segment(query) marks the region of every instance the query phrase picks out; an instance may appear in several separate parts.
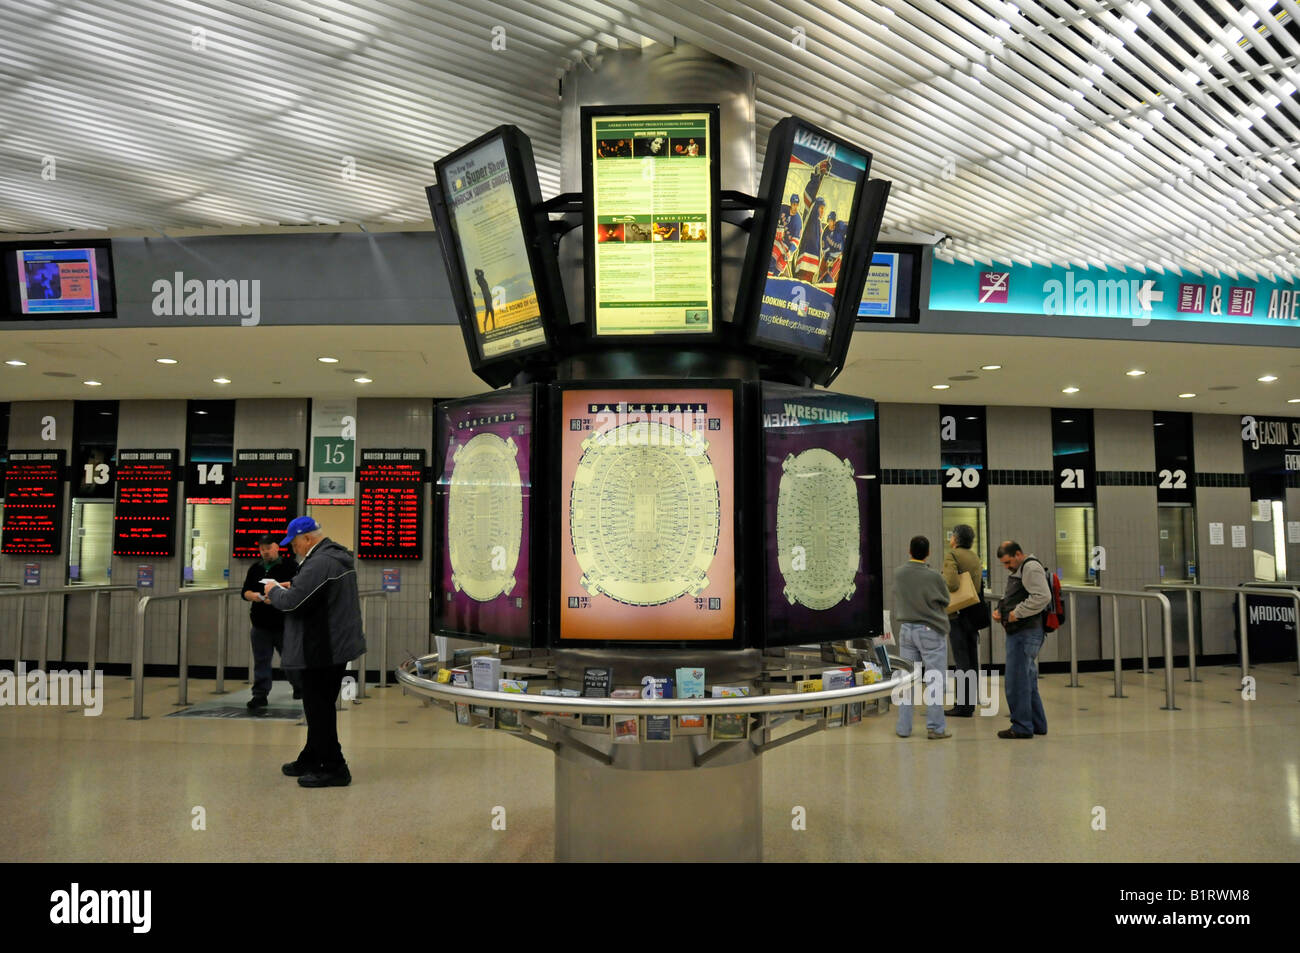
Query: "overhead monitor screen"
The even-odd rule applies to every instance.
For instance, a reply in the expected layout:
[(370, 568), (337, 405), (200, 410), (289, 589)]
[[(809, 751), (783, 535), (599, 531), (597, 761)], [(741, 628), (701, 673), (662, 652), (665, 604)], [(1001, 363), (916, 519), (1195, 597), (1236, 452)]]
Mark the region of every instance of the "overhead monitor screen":
[(24, 247), (12, 244), (4, 246), (4, 271), (10, 316), (15, 318), (111, 316), (115, 308), (112, 286), (112, 268), (111, 253), (107, 244), (87, 244), (83, 246), (61, 247)]
[(44, 451), (9, 451), (5, 477), (2, 538), (0, 538), (0, 553), (16, 555), (59, 555), (61, 550), (65, 450), (48, 450)]
[(766, 578), (764, 632), (768, 646), (863, 637), (879, 630), (880, 590), (878, 477), (874, 402), (864, 398), (763, 384), (764, 521)]
[(867, 174), (869, 156), (801, 126), (796, 126), (783, 182), (771, 186), (779, 189), (780, 205), (776, 213), (771, 253), (754, 332), (756, 342), (824, 357), (829, 352), (834, 328), (836, 292), (842, 275), (843, 256), (851, 236), (851, 216)]
[(420, 559), (423, 555), (423, 524), (425, 451), (418, 449), (370, 449), (361, 451), (357, 477), (359, 526), (356, 555), (361, 558)]
[(167, 558), (175, 555), (175, 534), (177, 499), (177, 466), (179, 462), (179, 450), (120, 450), (117, 459), (113, 554), (118, 556), (137, 557), (151, 556)]
[(438, 630), (526, 646), (532, 639), (531, 546), (531, 455), (534, 427), (533, 388), (516, 388), (489, 395), (438, 403), (435, 437), (441, 460), (436, 469), (436, 524), (441, 552), (436, 611)]
[(490, 359), (506, 353), (545, 345), (546, 339), (517, 198), (503, 139), (498, 136), (440, 166), (440, 180), (460, 251), (463, 282), (472, 303), (475, 325), (475, 337), (483, 359)]
[(561, 396), (559, 641), (717, 642), (733, 639), (737, 620), (735, 541), (735, 392), (729, 388), (566, 389)]
[(703, 111), (636, 115), (589, 115), (591, 224), (589, 293), (595, 305), (588, 308), (595, 335), (709, 334), (714, 330), (714, 266), (717, 236), (714, 155), (717, 144), (711, 139), (715, 113)]
[(874, 252), (857, 313), (857, 321), (884, 323), (895, 322), (913, 322), (917, 319), (915, 278), (919, 254), (908, 250), (898, 251), (886, 250), (878, 247)]

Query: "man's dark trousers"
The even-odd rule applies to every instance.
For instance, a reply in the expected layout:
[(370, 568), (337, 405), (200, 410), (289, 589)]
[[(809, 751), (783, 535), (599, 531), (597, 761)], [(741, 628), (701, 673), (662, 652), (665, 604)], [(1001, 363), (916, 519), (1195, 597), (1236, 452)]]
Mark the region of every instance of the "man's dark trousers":
[[(283, 652), (283, 630), (263, 628), (253, 625), (251, 632), (251, 643), (254, 665), (254, 677), (251, 696), (264, 698), (268, 696), (272, 686), (272, 665), (274, 652)], [(300, 671), (285, 669), (285, 675), (296, 693), (301, 691)]]
[(311, 769), (319, 768), (327, 772), (340, 771), (345, 765), (337, 734), (335, 701), (341, 688), (345, 670), (345, 663), (320, 667), (311, 667), (301, 670), (303, 679), (302, 698), (307, 728), (307, 743), (297, 759), (298, 763)]

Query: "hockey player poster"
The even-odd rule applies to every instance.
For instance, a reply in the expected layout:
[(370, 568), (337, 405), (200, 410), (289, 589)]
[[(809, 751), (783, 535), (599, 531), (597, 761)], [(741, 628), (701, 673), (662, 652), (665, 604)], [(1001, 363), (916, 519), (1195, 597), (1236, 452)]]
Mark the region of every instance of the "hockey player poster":
[(764, 344), (785, 346), (823, 356), (831, 342), (835, 296), (846, 239), (850, 231), (849, 217), (866, 176), (868, 157), (803, 127), (795, 131), (777, 216), (772, 247), (758, 315), (756, 337)]
[(533, 347), (545, 341), (539, 305), (504, 144), (498, 136), (451, 162), (444, 169), (443, 189), (461, 249), (464, 271), (463, 279), (473, 303), (476, 338), (485, 359), (516, 349)]

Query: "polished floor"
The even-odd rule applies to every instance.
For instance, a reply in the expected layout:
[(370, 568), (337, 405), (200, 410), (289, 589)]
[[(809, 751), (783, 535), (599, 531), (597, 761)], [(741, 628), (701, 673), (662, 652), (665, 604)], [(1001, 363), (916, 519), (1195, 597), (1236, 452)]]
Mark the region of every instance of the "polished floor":
[[(1243, 700), (1236, 668), (1203, 668), (1199, 685), (1177, 672), (1178, 712), (1163, 711), (1163, 676), (1125, 673), (1127, 699), (1114, 700), (1108, 675), (1084, 675), (1082, 688), (1070, 689), (1060, 674), (1040, 681), (1051, 733), (1031, 741), (1000, 741), (1005, 715), (950, 720), (951, 740), (926, 741), (922, 722), (907, 741), (895, 737), (893, 712), (789, 744), (764, 755), (764, 857), (772, 861), (1300, 861), (1300, 681), (1291, 662), (1254, 668), (1256, 699)], [(549, 861), (553, 857), (551, 754), (503, 733), (458, 727), (451, 715), (389, 686), (340, 714), (340, 735), (355, 780), (349, 789), (304, 790), (278, 770), (299, 751), (305, 729), (291, 722), (161, 717), (174, 709), (174, 680), (149, 680), (144, 721), (130, 721), (130, 681), (112, 676), (101, 717), (83, 717), (79, 709), (0, 706), (0, 861)], [(191, 683), (192, 700), (210, 699), (210, 683)], [(794, 808), (803, 808), (807, 829), (793, 829)]]

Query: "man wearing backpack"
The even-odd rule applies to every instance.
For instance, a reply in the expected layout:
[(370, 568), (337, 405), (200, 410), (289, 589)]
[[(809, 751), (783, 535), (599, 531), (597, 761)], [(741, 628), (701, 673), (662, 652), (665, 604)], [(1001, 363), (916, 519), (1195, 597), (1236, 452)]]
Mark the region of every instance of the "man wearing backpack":
[(1045, 637), (1043, 614), (1052, 601), (1052, 593), (1045, 567), (1035, 556), (1025, 554), (1017, 542), (1009, 540), (998, 546), (997, 557), (1010, 574), (1004, 595), (993, 615), (994, 620), (1002, 623), (1006, 631), (1006, 659), (1005, 690), (1012, 721), (1011, 728), (998, 732), (999, 738), (1024, 739), (1047, 734), (1047, 723), (1037, 685), (1037, 658)]

